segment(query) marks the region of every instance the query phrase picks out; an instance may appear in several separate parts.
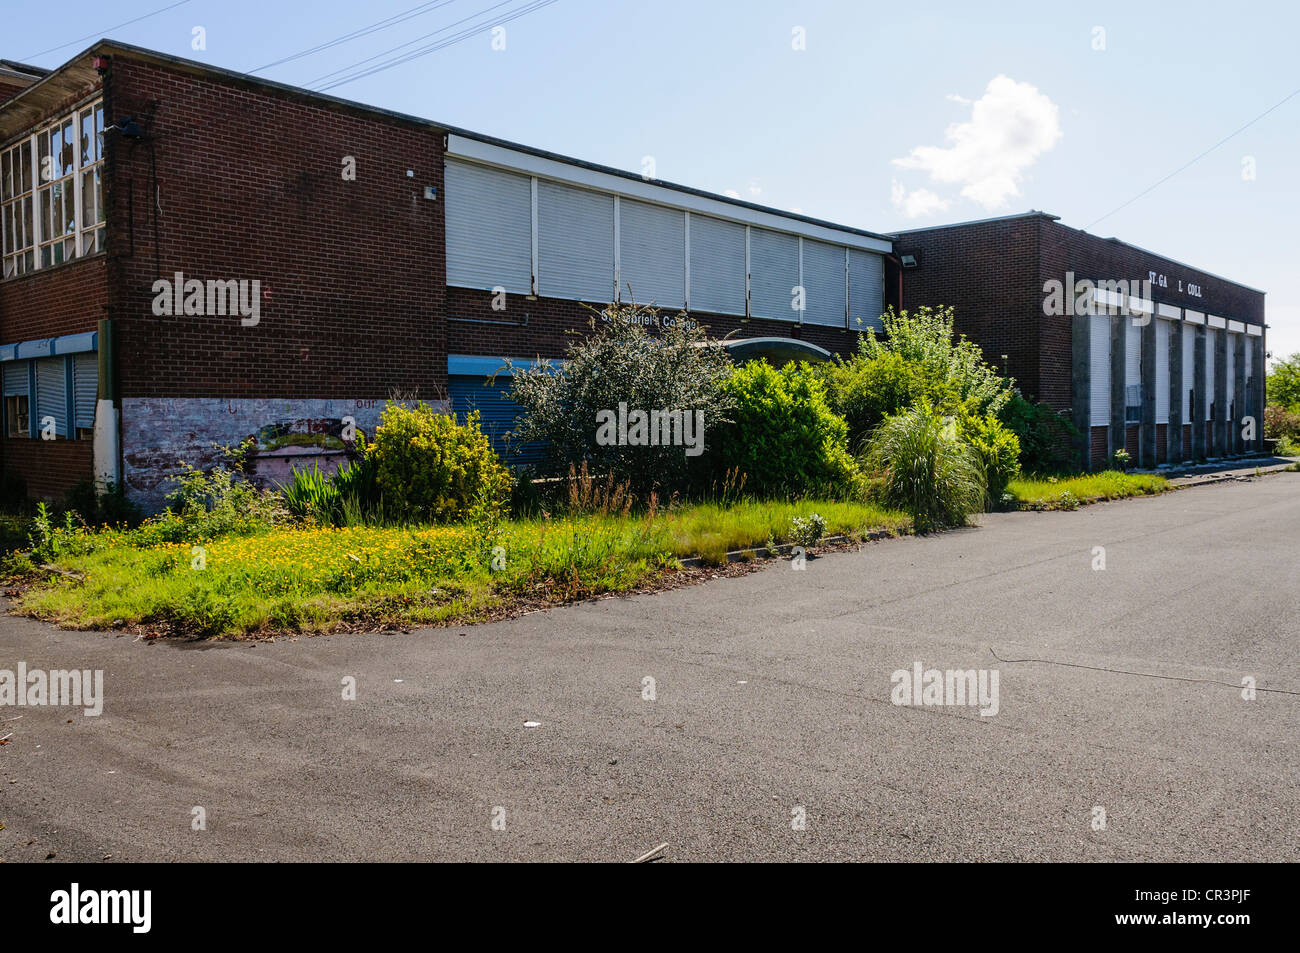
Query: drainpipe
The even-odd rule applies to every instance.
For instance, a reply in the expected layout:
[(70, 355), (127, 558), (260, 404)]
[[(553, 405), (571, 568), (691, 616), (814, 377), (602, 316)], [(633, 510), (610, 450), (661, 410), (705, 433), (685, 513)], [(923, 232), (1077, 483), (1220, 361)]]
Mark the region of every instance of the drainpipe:
[(102, 493), (121, 485), (120, 404), (118, 394), (115, 323), (107, 318), (98, 321), (98, 389), (92, 444), (94, 478), (97, 491)]

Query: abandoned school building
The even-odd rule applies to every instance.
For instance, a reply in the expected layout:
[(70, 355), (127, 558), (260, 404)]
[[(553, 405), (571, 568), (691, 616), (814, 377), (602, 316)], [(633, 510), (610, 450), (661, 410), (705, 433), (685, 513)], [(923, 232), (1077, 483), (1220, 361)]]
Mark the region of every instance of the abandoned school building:
[[(459, 413), (477, 405), (497, 446), (515, 417), (502, 367), (563, 358), (570, 335), (590, 327), (591, 307), (634, 298), (725, 339), (735, 359), (818, 360), (850, 352), (887, 307), (952, 304), (962, 330), (1033, 394), (1084, 422), (1094, 466), (1124, 444), (1145, 464), (1249, 449), (1228, 423), (1263, 404), (1263, 294), (1145, 252), (1068, 229), (1043, 213), (887, 236), (747, 203), (127, 45), (102, 40), (52, 71), (0, 59), (0, 357), (4, 402), (0, 460), (7, 491), (55, 499), (84, 481), (118, 484), (145, 509), (158, 509), (182, 460), (201, 467), (216, 459), (216, 447), (252, 439), (258, 477), (283, 481), (293, 467), (342, 457), (345, 418), (371, 434), (385, 401), (396, 393), (438, 399)], [(1158, 320), (1044, 313), (1044, 282), (1070, 271), (1096, 281), (1153, 275), (1150, 295), (1134, 302)]]

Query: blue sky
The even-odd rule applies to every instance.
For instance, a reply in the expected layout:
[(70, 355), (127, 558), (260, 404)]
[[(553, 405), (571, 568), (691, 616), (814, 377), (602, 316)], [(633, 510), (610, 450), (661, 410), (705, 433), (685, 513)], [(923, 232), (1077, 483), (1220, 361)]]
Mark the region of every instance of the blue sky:
[[(746, 2), (560, 0), (505, 24), (504, 49), (495, 49), (490, 26), (530, 0), (444, 0), (404, 22), (258, 74), (298, 86), (469, 17), (426, 43), (481, 25), (485, 30), (446, 48), (332, 90), (335, 95), (414, 114), (637, 172), (651, 155), (656, 176), (880, 232), (1042, 208), (1102, 236), (1114, 236), (1268, 292), (1269, 347), (1276, 357), (1300, 351), (1300, 293), (1295, 289), (1296, 227), (1300, 214), (1300, 95), (1141, 199), (1097, 221), (1300, 87), (1293, 37), (1300, 33), (1300, 6), (1292, 2), (1174, 3), (964, 3)], [(419, 6), (419, 0), (284, 0), (194, 0), (115, 31), (106, 28), (165, 6), (167, 0), (122, 0), (112, 5), (64, 0), (56, 17), (39, 4), (6, 11), (2, 56), (54, 67), (90, 43), (85, 41), (39, 56), (41, 50), (94, 33), (246, 72)], [(192, 49), (194, 27), (205, 30), (206, 50)]]

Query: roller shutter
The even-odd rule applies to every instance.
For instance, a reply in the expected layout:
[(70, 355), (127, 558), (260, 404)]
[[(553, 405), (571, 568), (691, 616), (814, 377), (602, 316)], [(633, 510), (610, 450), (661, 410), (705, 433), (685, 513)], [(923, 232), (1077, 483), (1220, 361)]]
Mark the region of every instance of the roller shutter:
[(449, 375), (448, 389), (453, 411), (462, 422), (468, 413), (475, 409), (479, 410), (481, 430), (490, 438), (494, 450), (504, 462), (514, 465), (538, 462), (542, 457), (545, 443), (533, 442), (519, 447), (510, 443), (508, 437), (523, 409), (510, 398), (510, 377), (499, 375), (489, 383), (487, 378), (477, 375)]
[(880, 255), (855, 249), (849, 249), (849, 276), (850, 330), (864, 330), (869, 327), (879, 330), (884, 326), (879, 316), (884, 312), (884, 300), (883, 259)]
[(1205, 408), (1205, 420), (1211, 420), (1211, 405), (1214, 401), (1216, 393), (1215, 364), (1216, 330), (1211, 328), (1206, 330), (1206, 369), (1205, 378), (1206, 398), (1204, 402)]
[(1170, 406), (1170, 383), (1169, 346), (1170, 324), (1163, 320), (1156, 320), (1155, 339), (1155, 372), (1156, 420), (1157, 424), (1167, 424), (1169, 420)]
[(1194, 354), (1195, 342), (1195, 328), (1190, 325), (1185, 325), (1183, 331), (1182, 339), (1183, 381), (1183, 423), (1192, 423), (1192, 409), (1191, 392), (1196, 387)]
[(685, 303), (685, 212), (622, 198), (619, 203), (619, 233), (620, 237), (619, 276), (620, 297), (629, 298), (639, 304), (652, 304), (661, 309), (682, 309)]
[(1110, 422), (1111, 404), (1111, 359), (1110, 338), (1111, 328), (1109, 315), (1091, 315), (1090, 320), (1090, 421), (1092, 426), (1108, 426)]
[(4, 396), (10, 396), (27, 395), (29, 388), (29, 361), (8, 361), (3, 363), (3, 392)]
[(538, 180), (538, 285), (540, 295), (606, 304), (614, 299), (614, 201), (613, 196)]
[(447, 281), (449, 285), (479, 289), (502, 287), (512, 294), (530, 294), (532, 290), (532, 203), (530, 178), (472, 164), (449, 159), (445, 162), (445, 176)]
[(36, 361), (37, 377), (37, 397), (35, 415), (38, 432), (44, 429), (44, 421), (46, 417), (54, 418), (56, 435), (68, 437), (68, 429), (66, 360), (62, 357), (41, 358)]
[(845, 278), (845, 248), (804, 238), (802, 245), (802, 259), (803, 285), (805, 292), (805, 306), (804, 321), (808, 323), (843, 328), (845, 324), (846, 283)]
[(73, 355), (74, 404), (74, 428), (93, 428), (98, 393), (98, 358), (95, 352)]
[(800, 315), (792, 309), (793, 290), (799, 283), (799, 241), (796, 236), (750, 227), (750, 273), (751, 313), (753, 317), (792, 321), (797, 321)]
[(690, 306), (692, 310), (741, 316), (745, 315), (745, 226), (692, 213), (690, 221)]
[(1236, 343), (1239, 335), (1225, 332), (1227, 344), (1226, 351), (1226, 396), (1227, 408), (1230, 409), (1235, 398), (1235, 389)]

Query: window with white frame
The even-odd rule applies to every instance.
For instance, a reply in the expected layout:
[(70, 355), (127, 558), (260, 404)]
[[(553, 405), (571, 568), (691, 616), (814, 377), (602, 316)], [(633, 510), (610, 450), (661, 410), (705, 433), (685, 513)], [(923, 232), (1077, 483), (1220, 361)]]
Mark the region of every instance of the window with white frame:
[(63, 116), (6, 148), (0, 156), (0, 260), (4, 279), (66, 262), (103, 250), (105, 237), (102, 176), (104, 120), (102, 102), (94, 102)]

